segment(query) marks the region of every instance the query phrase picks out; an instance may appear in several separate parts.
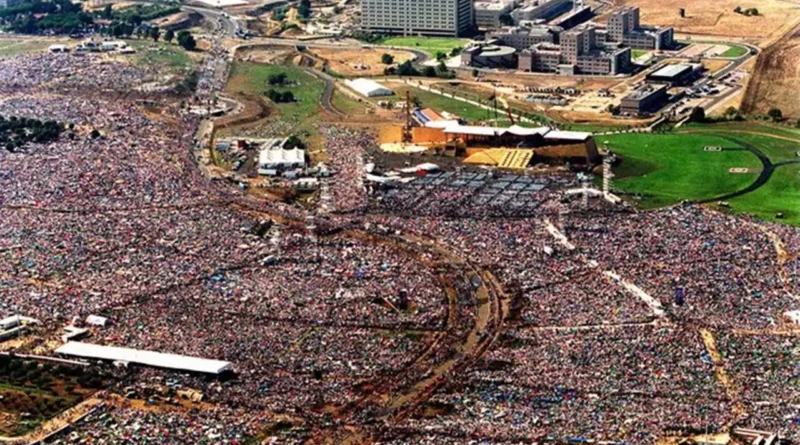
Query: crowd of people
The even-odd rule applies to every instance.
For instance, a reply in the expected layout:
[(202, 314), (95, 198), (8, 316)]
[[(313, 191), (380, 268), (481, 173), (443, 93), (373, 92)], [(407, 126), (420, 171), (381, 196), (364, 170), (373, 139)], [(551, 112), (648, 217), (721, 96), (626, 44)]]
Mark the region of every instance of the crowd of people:
[[(766, 330), (785, 327), (784, 313), (797, 308), (796, 274), (800, 235), (796, 229), (727, 216), (692, 205), (640, 213), (593, 198), (586, 207), (581, 196), (565, 192), (579, 183), (567, 176), (527, 178), (475, 173), (422, 177), (403, 187), (369, 196), (365, 189), (365, 155), (376, 143), (369, 133), (331, 125), (320, 126), (332, 173), (325, 183), (319, 205), (330, 204), (330, 213), (255, 199), (225, 182), (208, 180), (193, 155), (197, 120), (168, 110), (156, 119), (123, 96), (104, 97), (84, 91), (124, 90), (149, 79), (146, 72), (100, 60), (46, 55), (0, 61), (0, 114), (58, 121), (67, 127), (57, 142), (29, 146), (22, 152), (0, 154), (0, 316), (18, 314), (40, 319), (42, 332), (52, 333), (73, 320), (97, 313), (111, 319), (108, 328), (93, 328), (91, 342), (230, 361), (236, 372), (235, 379), (219, 380), (155, 370), (132, 370), (132, 380), (167, 375), (203, 392), (217, 411), (162, 412), (106, 407), (78, 425), (70, 440), (86, 443), (123, 443), (135, 436), (159, 443), (239, 443), (253, 434), (259, 412), (287, 414), (305, 419), (313, 429), (357, 424), (385, 444), (516, 443), (522, 440), (610, 440), (647, 444), (669, 432), (719, 431), (733, 421), (796, 435), (794, 337), (739, 335), (733, 329)], [(433, 378), (441, 388), (406, 421), (394, 423), (386, 399)], [(750, 417), (733, 419), (731, 395), (716, 378), (714, 361), (697, 328), (710, 327)], [(485, 282), (495, 277), (509, 303), (505, 319), (477, 327), (487, 308)], [(456, 372), (431, 378), (432, 369), (446, 363), (470, 364)], [(490, 345), (471, 358), (464, 352), (472, 341)], [(269, 217), (281, 220), (263, 233), (258, 227)], [(439, 415), (417, 415), (432, 407), (445, 407)], [(214, 75), (202, 87), (213, 89)]]

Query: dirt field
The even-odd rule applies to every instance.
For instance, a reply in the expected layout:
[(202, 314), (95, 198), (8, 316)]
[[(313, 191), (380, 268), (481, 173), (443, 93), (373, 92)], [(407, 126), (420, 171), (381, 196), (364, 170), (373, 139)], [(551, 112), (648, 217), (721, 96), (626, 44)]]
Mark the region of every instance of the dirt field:
[(386, 65), (381, 63), (381, 57), (385, 52), (393, 56), (395, 63), (401, 63), (412, 58), (413, 54), (409, 52), (400, 50), (366, 49), (357, 50), (325, 49), (312, 49), (313, 53), (329, 62), (329, 68), (335, 72), (344, 76), (355, 76), (364, 75), (369, 76), (382, 75)]
[[(792, 28), (800, 19), (800, 3), (795, 0), (763, 0), (759, 1), (749, 0), (690, 0), (675, 0), (667, 2), (660, 0), (616, 0), (617, 5), (632, 5), (641, 7), (641, 20), (644, 25), (674, 26), (678, 33), (751, 38), (756, 42), (765, 43), (769, 40), (778, 38)], [(743, 9), (757, 8), (761, 14), (757, 17), (749, 17), (732, 12), (737, 5)], [(679, 8), (685, 8), (686, 18), (679, 17)]]
[(794, 31), (760, 54), (756, 63), (755, 71), (745, 93), (741, 108), (744, 113), (764, 113), (773, 107), (780, 108), (785, 116), (800, 117), (800, 93), (796, 87), (800, 81), (800, 26)]

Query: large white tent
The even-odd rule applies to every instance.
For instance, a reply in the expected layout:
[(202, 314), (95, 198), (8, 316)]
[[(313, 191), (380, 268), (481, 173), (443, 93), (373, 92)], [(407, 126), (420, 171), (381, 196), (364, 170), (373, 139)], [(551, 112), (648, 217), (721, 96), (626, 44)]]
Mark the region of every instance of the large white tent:
[(363, 78), (360, 78), (352, 80), (346, 80), (346, 85), (358, 93), (366, 97), (390, 96), (394, 94), (392, 90), (372, 80)]
[(233, 366), (230, 362), (149, 351), (145, 351), (119, 347), (106, 346), (79, 342), (69, 342), (54, 351), (58, 354), (77, 357), (139, 364), (142, 365), (175, 370), (218, 375), (231, 370)]

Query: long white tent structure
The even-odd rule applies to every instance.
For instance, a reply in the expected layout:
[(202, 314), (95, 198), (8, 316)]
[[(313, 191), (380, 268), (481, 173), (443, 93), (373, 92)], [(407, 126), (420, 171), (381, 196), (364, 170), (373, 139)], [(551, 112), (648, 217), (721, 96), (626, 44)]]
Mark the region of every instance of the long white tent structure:
[(212, 360), (194, 357), (117, 347), (107, 346), (78, 342), (69, 342), (54, 351), (58, 354), (84, 358), (133, 363), (147, 366), (191, 372), (217, 375), (232, 370), (232, 364), (226, 361)]

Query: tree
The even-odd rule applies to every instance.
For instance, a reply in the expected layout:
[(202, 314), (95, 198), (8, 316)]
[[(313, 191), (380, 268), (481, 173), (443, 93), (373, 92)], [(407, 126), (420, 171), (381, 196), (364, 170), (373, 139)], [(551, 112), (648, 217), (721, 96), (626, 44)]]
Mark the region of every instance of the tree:
[(391, 54), (385, 53), (381, 56), (381, 63), (386, 65), (390, 65), (394, 63), (394, 58)]
[(438, 51), (435, 56), (437, 61), (441, 61), (447, 58), (447, 54), (441, 51)]
[(420, 74), (408, 59), (397, 67), (397, 74), (401, 76), (416, 76)]
[(159, 40), (161, 33), (158, 27), (152, 27), (149, 31), (149, 37), (153, 39), (154, 42), (157, 42)]
[(779, 121), (783, 120), (783, 115), (781, 110), (777, 108), (771, 108), (767, 113), (768, 116), (774, 121)]
[(724, 111), (723, 116), (727, 119), (733, 119), (739, 114), (738, 110), (735, 107), (731, 106)]
[(285, 73), (281, 72), (281, 73), (272, 74), (268, 76), (268, 84), (274, 86), (283, 85), (287, 83), (287, 76)]
[(436, 68), (435, 68), (431, 66), (426, 66), (423, 70), (422, 74), (426, 77), (436, 77), (437, 75)]
[(463, 47), (459, 46), (460, 47), (454, 47), (450, 52), (450, 57), (455, 57), (459, 55), (463, 50)]
[(734, 8), (734, 12), (740, 14), (742, 13), (742, 9), (741, 6), (737, 6)]
[(175, 34), (173, 30), (169, 29), (165, 32), (164, 36), (164, 40), (170, 44), (175, 37)]
[(479, 72), (478, 69), (473, 69), (471, 72), (472, 77), (478, 78), (477, 77), (479, 76)]
[(297, 136), (293, 135), (288, 137), (283, 147), (283, 148), (287, 149), (300, 148), (304, 148), (305, 146), (303, 142), (297, 137)]
[(177, 40), (179, 45), (188, 51), (193, 51), (196, 47), (196, 42), (192, 34), (188, 31), (180, 31), (177, 36)]
[(102, 17), (106, 19), (111, 19), (112, 15), (112, 6), (113, 5), (109, 4), (105, 6), (102, 12)]
[(310, 0), (300, 0), (297, 10), (298, 15), (301, 19), (306, 20), (308, 19), (311, 13), (311, 7)]
[(691, 111), (689, 118), (690, 123), (691, 122), (703, 122), (705, 119), (705, 112), (704, 108), (697, 106), (699, 107), (694, 107)]

